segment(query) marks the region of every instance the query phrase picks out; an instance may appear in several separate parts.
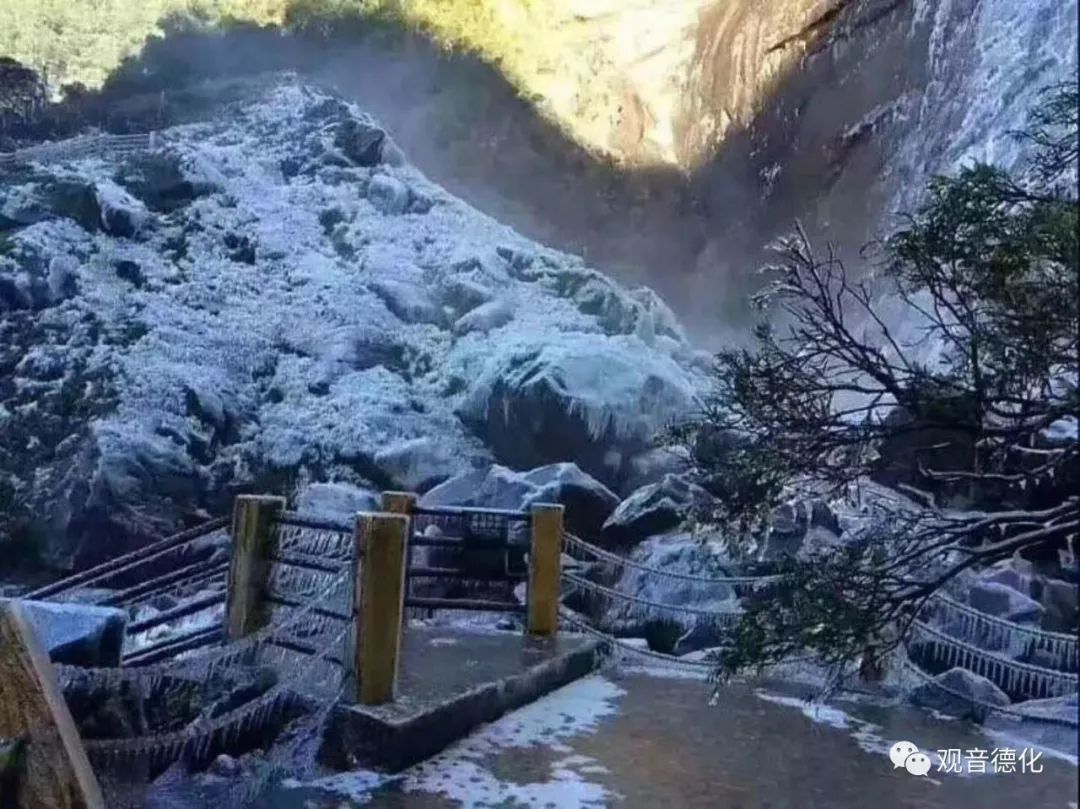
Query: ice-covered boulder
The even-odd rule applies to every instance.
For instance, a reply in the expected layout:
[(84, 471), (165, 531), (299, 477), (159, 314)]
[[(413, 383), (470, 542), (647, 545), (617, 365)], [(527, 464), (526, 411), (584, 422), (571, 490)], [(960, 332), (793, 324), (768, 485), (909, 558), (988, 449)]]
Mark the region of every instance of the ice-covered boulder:
[(318, 518), (351, 524), (358, 512), (368, 512), (381, 510), (381, 498), (379, 493), (345, 483), (315, 483), (307, 485), (299, 492), (296, 503), (296, 508), (300, 513)]
[(394, 443), (374, 454), (374, 462), (380, 472), (394, 488), (412, 491), (425, 491), (454, 475), (461, 468), (461, 458), (434, 437), (424, 436)]
[(106, 233), (113, 236), (127, 238), (135, 236), (146, 223), (148, 216), (145, 207), (112, 180), (98, 182), (95, 190), (101, 218), (101, 229)]
[(1008, 696), (989, 680), (964, 668), (953, 668), (935, 677), (932, 681), (921, 684), (910, 692), (909, 698), (913, 703), (954, 717), (982, 722), (986, 719), (992, 707), (1004, 707), (1010, 704)]
[(688, 481), (684, 476), (668, 474), (659, 482), (642, 487), (621, 502), (602, 527), (602, 539), (607, 546), (632, 546), (651, 536), (667, 533), (679, 527), (696, 509), (706, 507), (710, 500), (708, 493), (698, 486)]
[(689, 470), (689, 457), (685, 449), (678, 447), (654, 447), (630, 458), (627, 465), (625, 477), (620, 488), (620, 493), (628, 495), (645, 486), (658, 483), (668, 474), (681, 475)]
[(841, 531), (838, 517), (824, 500), (815, 498), (783, 504), (773, 511), (767, 534), (758, 555), (762, 561), (773, 561), (786, 556), (792, 556), (823, 550), (838, 544)]
[(668, 357), (645, 351), (636, 338), (566, 333), (557, 341), (527, 342), (509, 351), (494, 352), (470, 386), (458, 413), (492, 449), (500, 461), (516, 467), (528, 467), (571, 459), (587, 472), (614, 488), (627, 472), (626, 460), (650, 447), (657, 432), (669, 422), (688, 413), (694, 404), (695, 389), (686, 371)]
[(409, 202), (409, 189), (407, 185), (397, 178), (384, 174), (379, 174), (371, 179), (368, 189), (368, 197), (375, 209), (381, 213), (391, 215), (403, 214), (407, 209)]
[(57, 537), (42, 548), (44, 558), (59, 568), (88, 566), (130, 548), (143, 538), (165, 535), (175, 527), (166, 516), (175, 502), (200, 503), (209, 481), (187, 450), (173, 435), (119, 429), (104, 423), (95, 423), (84, 442), (66, 442), (57, 448), (65, 463), (43, 467), (31, 503), (50, 537)]
[(577, 259), (530, 241), (441, 190), (405, 161), (374, 165), (379, 127), (359, 109), (290, 77), (232, 85), (227, 103), (164, 133), (155, 153), (95, 156), (36, 169), (0, 186), (0, 208), (7, 246), (0, 253), (0, 365), (12, 369), (10, 384), (0, 384), (0, 501), (15, 505), (0, 515), (0, 535), (12, 521), (42, 535), (45, 559), (59, 566), (82, 566), (228, 509), (234, 490), (291, 492), (293, 482), (328, 480), (360, 486), (422, 488), (497, 461), (521, 470), (568, 461), (614, 490), (659, 429), (691, 408), (707, 380), (689, 360), (679, 324), (648, 290), (628, 290)]
[(53, 662), (86, 667), (115, 667), (120, 665), (127, 615), (123, 610), (75, 603), (23, 600), (20, 604)]
[(366, 117), (349, 117), (340, 123), (335, 134), (334, 145), (350, 160), (360, 166), (369, 167), (377, 165), (382, 159), (382, 152), (386, 134), (371, 119)]
[(526, 510), (536, 503), (558, 503), (566, 508), (565, 516), (567, 531), (587, 537), (594, 536), (618, 502), (617, 496), (574, 464), (562, 463), (538, 468), (527, 472), (519, 472), (497, 465), (463, 474), (451, 479), (427, 492), (419, 502), (425, 506), (455, 506)]
[(445, 319), (442, 311), (424, 288), (418, 285), (396, 280), (388, 279), (374, 282), (371, 288), (392, 313), (401, 320), (407, 323), (424, 323), (441, 324)]
[(601, 619), (605, 625), (622, 634), (643, 635), (657, 630), (652, 627), (658, 620), (669, 628), (672, 644), (667, 650), (681, 655), (698, 649), (718, 646), (723, 642), (731, 622), (740, 609), (734, 589), (726, 583), (708, 581), (729, 576), (729, 559), (712, 542), (687, 534), (652, 537), (641, 544), (629, 555), (630, 560), (643, 567), (625, 566), (613, 586), (616, 590), (641, 600), (711, 613), (667, 611), (660, 613), (634, 602), (612, 599)]
[(513, 310), (510, 304), (503, 300), (493, 300), (478, 306), (465, 314), (454, 323), (453, 330), (455, 334), (461, 335), (475, 331), (487, 333), (509, 323), (513, 317)]
[(1080, 586), (1072, 582), (1059, 579), (1047, 579), (1042, 583), (1041, 604), (1045, 612), (1042, 620), (1043, 628), (1051, 631), (1075, 633), (1080, 617)]

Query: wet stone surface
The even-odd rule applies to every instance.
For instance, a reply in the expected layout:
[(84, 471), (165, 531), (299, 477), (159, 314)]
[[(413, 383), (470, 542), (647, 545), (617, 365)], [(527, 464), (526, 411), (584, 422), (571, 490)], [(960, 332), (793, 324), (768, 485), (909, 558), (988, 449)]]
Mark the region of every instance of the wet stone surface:
[(719, 809), (946, 809), (1010, 809), (1021, 806), (1065, 809), (1076, 804), (1076, 765), (1044, 751), (1041, 773), (958, 775), (934, 772), (924, 779), (892, 767), (887, 750), (897, 740), (910, 740), (929, 754), (937, 766), (936, 749), (1010, 747), (1019, 750), (1031, 743), (989, 735), (968, 723), (939, 720), (918, 709), (843, 700), (820, 706), (810, 705), (794, 687), (758, 689), (745, 685), (724, 688), (714, 706), (707, 706), (707, 685), (699, 680), (664, 678), (629, 673), (587, 677), (479, 730), (435, 758), (392, 778), (357, 772), (279, 790), (264, 804), (272, 809), (285, 806), (444, 809), (460, 807), (541, 808), (605, 807)]

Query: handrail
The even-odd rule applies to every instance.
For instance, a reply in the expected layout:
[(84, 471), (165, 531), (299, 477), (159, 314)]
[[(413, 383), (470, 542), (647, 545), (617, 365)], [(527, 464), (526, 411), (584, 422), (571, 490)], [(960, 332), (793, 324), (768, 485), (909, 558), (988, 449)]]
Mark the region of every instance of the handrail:
[(311, 529), (352, 535), (356, 529), (352, 526), (331, 520), (307, 516), (295, 511), (286, 510), (281, 512), (275, 521), (278, 525)]
[(230, 521), (230, 516), (216, 518), (181, 532), (165, 537), (152, 544), (115, 558), (90, 569), (74, 574), (28, 593), (23, 598), (40, 600), (75, 588), (118, 572), (126, 567), (147, 562), (165, 552), (170, 551), (190, 541), (210, 534), (228, 525)]
[(517, 510), (473, 507), (455, 506), (445, 507), (423, 506), (416, 505), (409, 512), (409, 516), (445, 516), (449, 517), (488, 516), (502, 517), (510, 521), (531, 522), (531, 512)]

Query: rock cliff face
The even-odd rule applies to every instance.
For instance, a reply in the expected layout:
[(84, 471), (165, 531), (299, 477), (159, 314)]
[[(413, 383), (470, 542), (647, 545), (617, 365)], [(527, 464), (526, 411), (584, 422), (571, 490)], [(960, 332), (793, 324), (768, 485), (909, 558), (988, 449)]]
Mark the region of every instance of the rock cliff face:
[(371, 486), (422, 489), (493, 460), (524, 468), (571, 460), (615, 489), (621, 488), (657, 429), (692, 406), (702, 381), (701, 363), (669, 309), (649, 289), (627, 290), (572, 257), (543, 248), (468, 207), (425, 179), (367, 115), (339, 100), (289, 79), (232, 86), (230, 98), (205, 121), (167, 130), (157, 152), (19, 168), (4, 176), (0, 195), (0, 531), (37, 536), (50, 562), (66, 566), (85, 564), (226, 506), (237, 489), (289, 491), (296, 482), (332, 479)]
[[(1023, 126), (1041, 88), (1076, 75), (1077, 0), (717, 0), (713, 2), (563, 0), (545, 5), (543, 35), (554, 70), (538, 71), (527, 83), (527, 106), (487, 89), (476, 73), (458, 75), (447, 64), (427, 65), (415, 53), (367, 56), (362, 48), (327, 66), (323, 73), (389, 121), (419, 165), (464, 198), (544, 242), (582, 253), (623, 278), (644, 279), (664, 295), (699, 336), (724, 342), (745, 329), (745, 296), (758, 284), (754, 271), (767, 257), (764, 246), (799, 219), (817, 241), (831, 240), (852, 255), (890, 223), (892, 213), (916, 205), (929, 177), (977, 157), (1013, 166), (1024, 157), (1012, 133)], [(534, 121), (537, 110), (562, 128), (565, 142)], [(619, 172), (593, 171), (611, 159)]]

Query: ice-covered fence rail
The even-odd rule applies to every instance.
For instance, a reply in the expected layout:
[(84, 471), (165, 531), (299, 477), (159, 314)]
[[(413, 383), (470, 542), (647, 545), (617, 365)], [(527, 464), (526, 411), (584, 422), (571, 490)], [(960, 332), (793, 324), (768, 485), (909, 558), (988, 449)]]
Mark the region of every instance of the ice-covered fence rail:
[(228, 561), (216, 561), (212, 559), (193, 563), (113, 594), (98, 601), (102, 606), (133, 606), (166, 595), (179, 595), (196, 588), (218, 584), (227, 572), (229, 565)]
[(1066, 671), (1077, 671), (1080, 667), (1080, 640), (1075, 635), (1053, 632), (1012, 622), (980, 611), (975, 608), (957, 601), (940, 591), (931, 598), (930, 605), (941, 613), (947, 625), (949, 616), (967, 639), (986, 637), (994, 639), (1002, 646), (1009, 645), (1013, 639), (1020, 639), (1022, 644), (1032, 644), (1033, 648), (1043, 650)]
[(351, 593), (351, 572), (346, 571), (334, 579), (315, 597), (305, 602), (304, 606), (288, 615), (284, 620), (271, 623), (254, 633), (226, 646), (203, 650), (179, 658), (150, 665), (114, 668), (95, 667), (91, 668), (63, 665), (56, 666), (62, 681), (69, 683), (78, 682), (97, 691), (113, 691), (124, 683), (151, 688), (167, 678), (190, 678), (207, 680), (217, 672), (248, 664), (256, 657), (260, 649), (276, 636), (289, 633), (298, 626), (314, 630), (328, 621), (315, 615), (315, 610), (330, 598), (338, 597), (347, 588)]
[(164, 538), (156, 542), (40, 588), (25, 595), (26, 599), (41, 599), (52, 598), (80, 587), (87, 587), (122, 573), (128, 572), (148, 562), (157, 560), (183, 546), (220, 530), (229, 524), (229, 517), (220, 517), (173, 535)]
[(700, 616), (705, 617), (715, 622), (728, 624), (737, 622), (742, 612), (714, 610), (686, 605), (668, 604), (625, 593), (578, 576), (575, 574), (563, 572), (563, 580), (581, 588), (617, 601), (621, 601), (636, 605), (646, 611), (650, 615), (669, 615), (673, 613)]
[(568, 610), (562, 609), (559, 614), (559, 620), (571, 630), (585, 633), (606, 643), (611, 651), (617, 650), (626, 655), (644, 657), (675, 668), (690, 669), (705, 674), (716, 668), (716, 664), (706, 660), (687, 660), (682, 658), (633, 645), (593, 627), (586, 621), (573, 615)]
[(9, 167), (22, 163), (63, 162), (91, 157), (120, 156), (157, 149), (164, 146), (164, 140), (160, 133), (150, 132), (124, 135), (103, 134), (82, 136), (66, 140), (32, 146), (9, 153), (0, 153), (0, 167)]
[[(296, 667), (260, 696), (207, 722), (197, 722), (181, 731), (123, 739), (86, 740), (85, 745), (90, 759), (96, 766), (114, 768), (127, 765), (133, 761), (149, 761), (156, 765), (166, 765), (182, 758), (204, 759), (217, 741), (227, 745), (230, 740), (250, 730), (264, 727), (279, 718), (291, 705), (296, 692), (309, 692), (314, 684), (312, 672), (318, 668), (310, 665)], [(333, 651), (340, 650), (350, 629), (346, 628), (333, 635), (318, 647), (314, 663), (327, 659)]]
[(174, 635), (152, 644), (143, 647), (123, 657), (122, 662), (124, 666), (134, 666), (147, 665), (176, 656), (183, 653), (219, 643), (224, 635), (220, 626), (198, 628), (178, 636)]
[(317, 557), (329, 562), (342, 563), (352, 559), (355, 546), (355, 527), (347, 524), (316, 518), (290, 511), (283, 511), (275, 521), (275, 527), (279, 534), (279, 553), (295, 554), (311, 557)]
[(908, 642), (924, 644), (931, 658), (936, 661), (950, 667), (958, 666), (991, 680), (1009, 694), (1022, 694), (1029, 698), (1045, 698), (1065, 695), (1077, 692), (1079, 676), (1075, 673), (1059, 671), (1021, 662), (987, 651), (953, 636), (916, 618), (912, 623), (912, 631)]
[(930, 685), (944, 693), (970, 703), (985, 710), (988, 714), (992, 712), (1014, 717), (1026, 721), (1063, 725), (1072, 728), (1080, 728), (1080, 721), (1075, 721), (1067, 717), (1033, 714), (1022, 710), (1014, 706), (999, 706), (984, 702), (968, 694), (960, 692), (941, 683), (910, 660), (904, 659), (903, 664), (904, 669), (912, 674), (923, 683)]
[(619, 567), (630, 568), (651, 575), (681, 581), (709, 585), (745, 586), (754, 588), (767, 586), (779, 582), (783, 577), (779, 575), (751, 576), (704, 576), (674, 572), (646, 565), (600, 548), (571, 534), (565, 534), (565, 540), (568, 552), (575, 550), (591, 556), (595, 559)]

